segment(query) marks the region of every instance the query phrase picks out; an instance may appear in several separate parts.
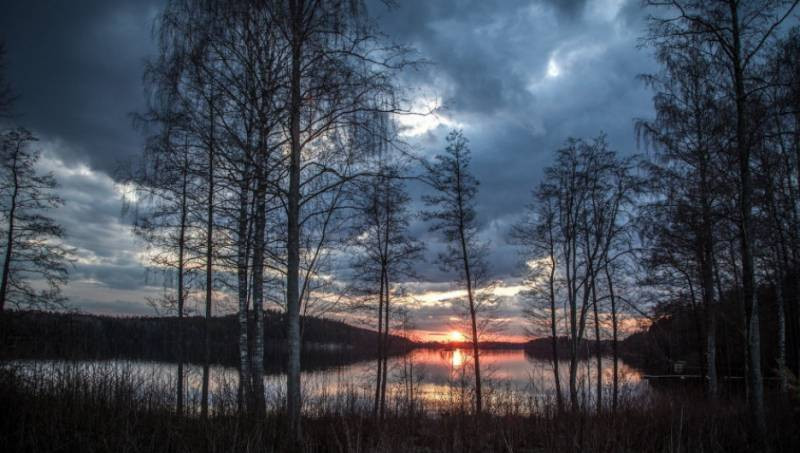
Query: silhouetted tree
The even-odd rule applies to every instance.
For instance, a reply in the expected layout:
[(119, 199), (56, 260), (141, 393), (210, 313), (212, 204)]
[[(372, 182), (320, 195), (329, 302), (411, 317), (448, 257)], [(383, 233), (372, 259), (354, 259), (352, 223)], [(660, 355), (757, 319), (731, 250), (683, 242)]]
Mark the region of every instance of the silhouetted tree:
[(777, 347), (778, 351), (777, 364), (783, 393), (788, 389), (789, 344), (795, 344), (794, 375), (800, 375), (800, 320), (800, 279), (794, 278), (793, 284), (787, 285), (787, 279), (800, 268), (800, 205), (798, 195), (800, 191), (800, 106), (800, 32), (800, 28), (794, 27), (774, 48), (762, 70), (764, 79), (770, 83), (761, 94), (761, 116), (763, 134), (756, 151), (758, 166), (755, 185), (766, 208), (760, 211), (761, 234), (766, 241), (761, 258), (768, 270), (766, 274), (775, 289), (778, 330)]
[[(593, 315), (598, 373), (596, 402), (598, 411), (602, 410), (601, 326), (603, 322), (600, 303), (607, 299), (611, 301), (612, 340), (616, 350), (618, 309), (611, 267), (617, 265), (631, 248), (630, 241), (631, 222), (639, 182), (632, 174), (633, 160), (617, 158), (602, 135), (591, 142), (571, 138), (557, 151), (555, 164), (545, 169), (545, 178), (534, 193), (534, 203), (528, 218), (516, 228), (515, 237), (527, 248), (525, 255), (531, 274), (527, 280), (531, 288), (526, 294), (533, 298), (528, 312), (534, 319), (549, 315), (549, 328), (555, 356), (559, 310), (565, 318), (570, 352), (569, 383), (570, 404), (573, 410), (578, 409), (577, 367), (590, 309)], [(612, 399), (612, 408), (616, 408), (617, 391)], [(618, 377), (615, 370), (614, 387), (618, 388)], [(606, 286), (601, 286), (604, 273)], [(616, 371), (617, 358), (615, 353), (614, 367)], [(599, 293), (604, 288), (609, 294)]]
[(759, 81), (754, 72), (777, 29), (792, 13), (799, 2), (795, 0), (764, 0), (743, 2), (738, 0), (699, 1), (695, 0), (673, 0), (669, 1), (649, 0), (648, 5), (666, 7), (665, 17), (649, 17), (650, 29), (647, 40), (658, 48), (678, 48), (692, 45), (687, 37), (710, 47), (716, 60), (725, 70), (720, 71), (734, 105), (735, 117), (735, 145), (739, 179), (738, 220), (742, 273), (742, 290), (745, 309), (748, 345), (748, 387), (755, 434), (759, 443), (766, 442), (766, 419), (764, 407), (758, 296), (757, 298), (753, 254), (754, 240), (752, 228), (753, 206), (753, 195), (751, 165), (752, 145), (752, 121), (748, 107), (749, 98), (757, 91)]
[(0, 211), (2, 218), (0, 230), (3, 261), (0, 285), (0, 314), (4, 311), (7, 303), (17, 308), (53, 309), (62, 307), (66, 301), (59, 290), (68, 280), (68, 265), (71, 259), (70, 251), (63, 243), (64, 231), (47, 212), (62, 205), (63, 201), (56, 193), (57, 183), (52, 174), (39, 172), (36, 167), (40, 157), (40, 151), (31, 148), (36, 139), (30, 132), (21, 127), (4, 132), (0, 138)]
[(564, 406), (559, 364), (559, 315), (560, 305), (557, 301), (561, 298), (557, 290), (560, 286), (558, 272), (561, 260), (557, 254), (558, 241), (556, 201), (543, 193), (533, 192), (537, 202), (528, 206), (529, 213), (512, 229), (512, 240), (522, 248), (522, 256), (524, 260), (526, 290), (520, 293), (526, 302), (524, 312), (533, 324), (532, 334), (538, 336), (543, 332), (551, 338), (551, 360), (556, 396), (557, 407), (560, 413), (564, 410)]
[[(713, 400), (718, 394), (716, 355), (717, 307), (718, 303), (714, 279), (716, 238), (713, 233), (720, 221), (721, 214), (717, 201), (721, 194), (723, 179), (719, 166), (722, 161), (724, 145), (729, 129), (722, 112), (726, 112), (723, 96), (714, 80), (716, 69), (703, 54), (700, 44), (683, 48), (661, 49), (657, 57), (664, 67), (663, 75), (643, 76), (646, 82), (657, 91), (654, 101), (657, 118), (651, 122), (640, 121), (637, 125), (637, 133), (655, 146), (656, 162), (648, 167), (653, 198), (649, 211), (654, 223), (649, 226), (647, 236), (654, 241), (650, 264), (657, 267), (665, 265), (681, 267), (691, 283), (697, 282), (701, 290), (705, 319), (702, 331), (705, 331), (705, 345), (699, 349), (705, 357), (705, 372), (708, 396)], [(659, 259), (665, 254), (686, 253), (682, 261)]]
[(444, 154), (437, 155), (435, 162), (429, 165), (426, 181), (435, 190), (434, 194), (424, 196), (423, 200), (431, 210), (423, 212), (423, 219), (434, 222), (430, 230), (440, 232), (447, 243), (447, 250), (438, 257), (443, 268), (458, 273), (467, 293), (466, 303), (469, 318), (470, 336), (475, 372), (475, 407), (477, 415), (482, 412), (482, 395), (479, 345), (482, 322), (477, 319), (484, 302), (478, 296), (478, 281), (486, 275), (484, 258), (486, 245), (478, 239), (477, 221), (474, 206), (479, 184), (469, 169), (471, 154), (467, 140), (461, 131), (451, 131), (447, 137), (447, 146)]
[[(405, 64), (402, 50), (379, 43), (365, 19), (362, 2), (347, 0), (317, 2), (302, 0), (275, 1), (274, 15), (290, 49), (290, 70), (287, 82), (289, 89), (287, 119), (284, 129), (289, 138), (287, 162), (288, 184), (284, 192), (286, 209), (286, 301), (289, 356), (287, 374), (287, 411), (291, 435), (297, 443), (301, 443), (300, 416), (301, 397), (300, 368), (301, 334), (300, 319), (302, 298), (300, 276), (302, 239), (305, 220), (311, 213), (303, 212), (303, 208), (322, 195), (336, 189), (353, 178), (352, 156), (357, 149), (324, 146), (321, 139), (353, 126), (353, 121), (359, 112), (373, 110), (396, 111), (392, 74)], [(323, 174), (329, 178), (327, 183), (312, 191), (307, 186)], [(383, 49), (380, 53), (371, 52), (377, 48)]]
[[(191, 171), (191, 203), (185, 205), (187, 200), (181, 195), (181, 220), (179, 229), (183, 234), (183, 239), (178, 234), (179, 250), (183, 254), (189, 246), (196, 260), (202, 260), (205, 272), (205, 326), (204, 341), (207, 358), (210, 350), (210, 335), (208, 326), (212, 312), (215, 232), (214, 215), (216, 207), (215, 167), (219, 137), (215, 132), (218, 121), (216, 87), (206, 68), (211, 64), (211, 39), (218, 30), (218, 16), (223, 8), (202, 2), (176, 0), (169, 3), (162, 14), (157, 29), (160, 47), (159, 57), (148, 65), (145, 77), (151, 88), (153, 105), (145, 119), (161, 126), (164, 135), (178, 133), (184, 142), (183, 146), (166, 146), (162, 152), (161, 161), (170, 162), (179, 173), (171, 179), (166, 175), (156, 175), (155, 179), (139, 181), (144, 188), (155, 183), (155, 190), (162, 189), (177, 195), (190, 188), (184, 186), (184, 178)], [(201, 417), (208, 417), (209, 365), (206, 359), (203, 369), (201, 405)], [(185, 242), (187, 232), (185, 221), (192, 218), (192, 241)], [(145, 166), (157, 162), (153, 155), (144, 155)], [(166, 185), (158, 185), (158, 178), (166, 178)]]
[[(387, 364), (391, 321), (390, 298), (393, 293), (393, 283), (400, 279), (414, 276), (412, 263), (419, 259), (423, 247), (420, 242), (408, 236), (407, 230), (412, 217), (409, 208), (410, 199), (405, 191), (401, 168), (380, 136), (377, 141), (378, 148), (375, 159), (375, 175), (358, 181), (355, 185), (354, 201), (357, 215), (353, 229), (352, 244), (357, 255), (353, 263), (357, 278), (363, 287), (359, 292), (364, 293), (370, 298), (378, 297), (377, 324), (379, 337), (378, 348), (376, 389), (372, 415), (384, 419), (387, 378)], [(379, 121), (386, 121), (381, 114)], [(370, 303), (370, 310), (375, 309)]]

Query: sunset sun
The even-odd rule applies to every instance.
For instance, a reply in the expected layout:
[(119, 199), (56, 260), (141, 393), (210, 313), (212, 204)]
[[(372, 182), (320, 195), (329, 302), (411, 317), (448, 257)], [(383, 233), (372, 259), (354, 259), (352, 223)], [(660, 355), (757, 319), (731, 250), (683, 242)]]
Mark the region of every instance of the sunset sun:
[(452, 331), (447, 334), (448, 341), (453, 343), (460, 342), (464, 342), (466, 339), (464, 335), (457, 331)]

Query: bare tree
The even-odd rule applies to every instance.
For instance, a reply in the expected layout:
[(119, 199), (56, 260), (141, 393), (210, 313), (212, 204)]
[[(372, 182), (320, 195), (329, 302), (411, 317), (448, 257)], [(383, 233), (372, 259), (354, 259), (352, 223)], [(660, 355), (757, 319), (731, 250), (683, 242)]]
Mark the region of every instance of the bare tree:
[(126, 210), (132, 208), (134, 219), (133, 232), (147, 243), (151, 262), (159, 271), (163, 272), (165, 292), (162, 301), (152, 301), (165, 307), (168, 312), (176, 313), (178, 317), (177, 346), (178, 373), (177, 380), (177, 414), (183, 413), (184, 393), (184, 377), (183, 373), (184, 347), (183, 319), (187, 311), (186, 303), (198, 269), (199, 257), (193, 250), (191, 242), (193, 233), (197, 231), (197, 220), (194, 216), (197, 201), (192, 194), (196, 186), (192, 149), (185, 141), (181, 144), (175, 143), (175, 129), (167, 128), (151, 139), (139, 168), (124, 187), (131, 187), (131, 191), (125, 195)]
[(714, 48), (714, 56), (724, 68), (730, 95), (735, 107), (735, 143), (739, 177), (739, 217), (738, 222), (742, 264), (742, 287), (747, 325), (749, 388), (751, 409), (757, 442), (764, 443), (766, 435), (766, 419), (764, 405), (761, 363), (759, 311), (753, 258), (752, 215), (753, 195), (751, 169), (751, 130), (748, 100), (758, 88), (753, 72), (766, 47), (781, 25), (791, 14), (799, 2), (795, 0), (768, 0), (744, 2), (736, 0), (718, 0), (714, 1), (678, 0), (667, 1), (651, 0), (648, 5), (667, 8), (666, 17), (651, 17), (648, 40), (658, 47), (667, 48), (686, 45), (686, 36), (695, 36)]
[[(341, 147), (336, 154), (313, 151), (323, 144), (320, 140), (353, 125), (354, 116), (366, 110), (396, 110), (391, 75), (405, 64), (402, 49), (380, 45), (365, 18), (361, 2), (346, 0), (319, 2), (304, 0), (275, 1), (274, 16), (290, 48), (289, 101), (285, 131), (289, 139), (287, 162), (288, 186), (284, 191), (287, 218), (286, 245), (286, 301), (289, 356), (287, 375), (287, 407), (290, 432), (297, 443), (301, 443), (300, 416), (301, 391), (300, 384), (300, 361), (301, 339), (300, 318), (302, 298), (300, 276), (303, 221), (308, 215), (302, 209), (319, 196), (352, 179), (353, 165), (340, 166), (338, 170), (328, 162), (353, 162)], [(309, 191), (307, 186), (321, 175), (335, 178), (316, 191)], [(347, 169), (348, 173), (340, 173), (340, 169)], [(389, 102), (376, 104), (376, 100)]]
[[(183, 168), (182, 172), (188, 172), (187, 166), (191, 165), (193, 185), (192, 196), (192, 217), (197, 218), (195, 240), (189, 243), (180, 242), (180, 251), (184, 252), (186, 246), (191, 246), (196, 257), (202, 256), (205, 269), (205, 287), (204, 362), (202, 383), (201, 416), (205, 419), (208, 415), (208, 405), (210, 342), (208, 325), (212, 312), (214, 243), (215, 173), (216, 150), (219, 139), (215, 134), (215, 128), (218, 118), (214, 82), (207, 74), (206, 68), (210, 63), (211, 56), (209, 44), (217, 29), (217, 14), (222, 10), (209, 4), (198, 4), (190, 0), (175, 0), (168, 4), (160, 19), (158, 26), (160, 53), (158, 59), (148, 65), (146, 79), (150, 84), (158, 105), (151, 109), (150, 120), (161, 124), (167, 135), (178, 126), (185, 141), (183, 159), (168, 156), (178, 148), (166, 146), (164, 159), (183, 163), (176, 168)], [(191, 160), (186, 154), (191, 146)], [(155, 183), (151, 181), (141, 181), (145, 185)], [(182, 190), (186, 189), (182, 184), (178, 184)]]
[[(264, 304), (267, 297), (265, 274), (269, 265), (268, 237), (277, 235), (275, 230), (283, 221), (277, 201), (280, 196), (279, 183), (284, 175), (282, 168), (282, 148), (287, 142), (280, 125), (285, 121), (285, 87), (288, 46), (275, 25), (271, 9), (263, 3), (243, 1), (217, 12), (214, 20), (220, 23), (208, 44), (211, 64), (203, 64), (203, 73), (215, 89), (220, 112), (218, 118), (222, 147), (217, 152), (220, 173), (217, 177), (221, 195), (227, 199), (220, 200), (222, 232), (234, 238), (227, 247), (236, 250), (232, 252), (221, 250), (221, 256), (236, 256), (226, 261), (236, 269), (238, 287), (240, 336), (239, 341), (241, 399), (248, 404), (248, 409), (263, 415), (265, 408), (263, 377), (264, 369)], [(248, 327), (248, 306), (252, 301), (254, 326), (251, 332)]]
[(560, 287), (557, 271), (560, 265), (560, 259), (557, 255), (557, 212), (554, 200), (541, 193), (534, 193), (537, 202), (527, 207), (529, 211), (522, 221), (514, 226), (512, 233), (512, 241), (522, 247), (526, 278), (525, 282), (527, 289), (521, 294), (526, 300), (525, 314), (533, 324), (532, 334), (538, 336), (542, 334), (549, 335), (551, 342), (551, 362), (553, 370), (557, 407), (560, 413), (564, 410), (564, 405), (559, 365), (559, 306), (557, 302), (561, 295), (557, 292)]
[[(725, 111), (723, 96), (714, 80), (716, 69), (705, 56), (701, 44), (695, 43), (679, 49), (662, 49), (657, 56), (665, 68), (662, 76), (643, 76), (644, 80), (657, 91), (654, 101), (657, 117), (653, 122), (641, 121), (637, 122), (637, 133), (655, 146), (657, 162), (649, 167), (651, 186), (655, 191), (653, 208), (675, 216), (664, 224), (662, 218), (652, 219), (659, 223), (652, 232), (693, 238), (687, 251), (690, 263), (694, 263), (697, 276), (692, 269), (690, 279), (696, 278), (702, 291), (705, 339), (704, 349), (707, 396), (714, 400), (718, 394), (716, 355), (717, 308), (718, 302), (715, 294), (714, 269), (715, 229), (721, 218), (717, 201), (721, 194), (719, 164), (728, 130), (724, 117), (718, 114)], [(679, 204), (683, 209), (670, 209)], [(675, 229), (666, 228), (670, 223)], [(670, 241), (666, 236), (661, 240)]]
[[(372, 416), (384, 418), (387, 380), (387, 364), (391, 322), (390, 297), (394, 293), (393, 284), (402, 278), (414, 276), (412, 264), (419, 259), (423, 247), (420, 242), (408, 236), (407, 230), (411, 217), (408, 206), (411, 201), (403, 188), (402, 169), (391, 156), (385, 142), (379, 137), (374, 176), (360, 180), (355, 185), (354, 199), (357, 216), (353, 229), (352, 245), (356, 253), (356, 258), (353, 263), (357, 278), (364, 287), (360, 292), (371, 298), (377, 296), (378, 302), (377, 328), (379, 337), (378, 348), (376, 389)], [(370, 310), (375, 308), (368, 304)]]
[(485, 264), (483, 258), (485, 245), (478, 238), (476, 214), (474, 205), (479, 183), (470, 172), (469, 167), (471, 155), (467, 140), (460, 131), (451, 131), (447, 137), (447, 146), (444, 154), (437, 155), (435, 162), (429, 165), (426, 180), (435, 191), (433, 195), (426, 195), (423, 199), (431, 210), (423, 212), (423, 219), (434, 222), (430, 230), (440, 232), (447, 243), (447, 250), (439, 256), (443, 268), (459, 273), (467, 294), (466, 304), (469, 318), (470, 336), (475, 372), (475, 409), (478, 416), (482, 411), (482, 396), (480, 368), (479, 337), (479, 325), (478, 314), (482, 305), (476, 296), (478, 279), (485, 275)]
[[(197, 156), (197, 180), (202, 183), (205, 227), (202, 253), (206, 258), (206, 315), (210, 317), (213, 286), (238, 288), (240, 334), (239, 339), (241, 402), (256, 400), (254, 408), (263, 411), (263, 302), (268, 299), (286, 306), (289, 355), (287, 378), (287, 408), (291, 437), (300, 443), (300, 354), (302, 339), (301, 313), (307, 312), (313, 301), (312, 293), (326, 286), (320, 274), (339, 225), (345, 186), (361, 175), (359, 155), (365, 150), (353, 140), (354, 132), (366, 126), (360, 112), (394, 112), (398, 103), (391, 76), (406, 64), (401, 47), (382, 45), (363, 13), (363, 4), (344, 0), (327, 2), (290, 1), (262, 2), (243, 0), (221, 4), (189, 0), (172, 0), (160, 20), (159, 31), (163, 60), (176, 71), (174, 92)], [(285, 276), (286, 298), (277, 296), (276, 275)], [(247, 317), (252, 303), (255, 324), (251, 331)], [(236, 274), (235, 283), (228, 283), (227, 269)]]
[[(534, 203), (528, 216), (515, 230), (514, 238), (525, 247), (525, 255), (530, 274), (528, 278), (529, 289), (526, 293), (530, 302), (528, 313), (536, 323), (544, 318), (552, 341), (554, 369), (557, 373), (559, 318), (563, 316), (570, 354), (569, 381), (570, 404), (573, 410), (578, 409), (577, 369), (590, 311), (593, 316), (597, 373), (596, 403), (598, 412), (602, 410), (602, 388), (601, 327), (606, 321), (606, 308), (600, 304), (610, 300), (612, 339), (615, 351), (618, 339), (617, 308), (618, 298), (614, 291), (612, 266), (617, 266), (630, 249), (630, 234), (638, 182), (631, 172), (635, 168), (633, 159), (620, 159), (609, 147), (602, 135), (590, 142), (578, 139), (568, 139), (565, 146), (557, 151), (555, 164), (545, 170), (545, 178), (534, 193)], [(612, 410), (617, 408), (617, 391), (612, 398)], [(618, 388), (618, 377), (615, 372), (613, 385)], [(614, 365), (616, 371), (618, 358), (615, 354)]]
[(69, 263), (71, 259), (71, 252), (63, 243), (64, 231), (47, 213), (63, 204), (62, 199), (55, 193), (57, 183), (52, 174), (40, 174), (36, 167), (41, 152), (31, 148), (36, 139), (29, 131), (19, 128), (4, 132), (0, 138), (0, 184), (2, 225), (0, 231), (3, 238), (2, 246), (3, 262), (0, 286), (0, 315), (8, 304), (18, 308), (30, 308), (51, 309), (63, 307), (66, 300), (61, 294), (60, 289), (67, 281)]
[(579, 404), (577, 384), (579, 349), (584, 339), (588, 311), (591, 307), (590, 299), (593, 282), (592, 269), (596, 267), (599, 248), (599, 243), (587, 249), (583, 234), (586, 224), (589, 195), (587, 188), (587, 180), (591, 172), (586, 155), (591, 153), (591, 146), (582, 140), (568, 139), (565, 147), (557, 152), (556, 163), (545, 171), (545, 179), (536, 194), (540, 204), (545, 200), (551, 200), (555, 213), (557, 238), (557, 252), (560, 256), (562, 279), (566, 292), (565, 299), (570, 355), (569, 380), (570, 403), (573, 410), (577, 409)]
[(187, 313), (186, 301), (197, 283), (204, 256), (200, 253), (203, 229), (203, 200), (198, 195), (203, 192), (203, 154), (195, 129), (190, 102), (186, 99), (185, 80), (186, 59), (182, 45), (186, 43), (175, 36), (170, 37), (178, 42), (166, 39), (167, 28), (163, 28), (162, 50), (158, 58), (146, 65), (144, 78), (148, 94), (148, 111), (135, 117), (135, 122), (151, 135), (137, 166), (123, 178), (132, 191), (124, 196), (125, 210), (131, 210), (134, 218), (133, 231), (148, 244), (151, 263), (164, 274), (165, 295), (161, 303), (166, 304), (168, 312), (178, 312), (178, 385), (177, 412), (182, 414), (184, 393), (183, 386), (184, 339), (182, 319)]
[[(756, 192), (762, 194), (760, 203), (767, 208), (760, 210), (760, 237), (765, 240), (761, 259), (766, 269), (765, 275), (772, 283), (775, 289), (778, 330), (777, 346), (778, 352), (777, 363), (781, 391), (786, 392), (788, 388), (788, 368), (790, 360), (787, 343), (792, 344), (790, 333), (794, 334), (796, 343), (798, 334), (797, 329), (800, 309), (800, 284), (794, 279), (794, 285), (787, 284), (792, 271), (800, 268), (800, 205), (797, 198), (800, 191), (800, 115), (797, 102), (800, 97), (800, 78), (797, 74), (800, 51), (800, 28), (794, 27), (773, 49), (768, 60), (763, 66), (763, 77), (770, 84), (761, 93), (761, 121), (763, 133), (757, 148)], [(794, 375), (800, 374), (800, 348), (796, 350)]]
[[(598, 269), (594, 272), (593, 294), (595, 315), (598, 374), (602, 374), (600, 354), (600, 336), (597, 332), (599, 324), (603, 323), (598, 314), (600, 301), (606, 299), (609, 303), (604, 311), (610, 311), (612, 354), (612, 414), (616, 415), (618, 406), (619, 392), (619, 317), (621, 313), (620, 300), (624, 300), (615, 291), (615, 285), (619, 286), (626, 281), (619, 276), (618, 269), (631, 268), (630, 264), (635, 248), (634, 244), (635, 224), (638, 208), (638, 198), (642, 191), (643, 181), (635, 174), (638, 161), (637, 157), (619, 158), (615, 152), (606, 150), (604, 141), (599, 141), (601, 148), (598, 154), (598, 162), (593, 172), (597, 180), (593, 188), (591, 197), (592, 215), (590, 225), (598, 242), (602, 244)], [(602, 378), (598, 376), (597, 382), (598, 394), (602, 393)], [(598, 414), (602, 409), (602, 400), (598, 395), (597, 406)], [(601, 289), (606, 293), (598, 297), (594, 295)], [(605, 277), (604, 281), (600, 275), (601, 270)]]

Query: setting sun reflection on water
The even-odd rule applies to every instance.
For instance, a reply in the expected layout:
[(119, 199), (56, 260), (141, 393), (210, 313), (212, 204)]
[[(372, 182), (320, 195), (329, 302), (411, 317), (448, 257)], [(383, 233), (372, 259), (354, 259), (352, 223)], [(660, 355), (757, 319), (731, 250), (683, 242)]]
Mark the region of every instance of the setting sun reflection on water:
[[(448, 410), (453, 407), (471, 408), (473, 381), (473, 363), (471, 350), (459, 348), (417, 349), (403, 356), (389, 358), (389, 384), (386, 398), (398, 411), (407, 406), (434, 412)], [(541, 404), (554, 398), (555, 388), (551, 362), (530, 356), (522, 350), (481, 350), (480, 355), (485, 404), (488, 410), (503, 414), (511, 410), (524, 413), (540, 410)], [(309, 412), (355, 404), (365, 408), (371, 407), (375, 386), (375, 361), (366, 361), (315, 371), (304, 371), (301, 376), (304, 394), (304, 409)], [(20, 361), (8, 363), (33, 374), (58, 376), (67, 369), (87, 376), (108, 375), (123, 375), (151, 386), (158, 386), (168, 392), (175, 387), (177, 365), (170, 363), (120, 360), (71, 362), (61, 361)], [(232, 367), (212, 366), (210, 370), (210, 388), (212, 396), (234, 394), (238, 385), (238, 370)], [(266, 400), (271, 409), (280, 409), (285, 395), (285, 374), (273, 374), (265, 377)], [(620, 382), (623, 396), (647, 391), (647, 384), (636, 370), (620, 362)], [(579, 367), (578, 386), (585, 401), (592, 400), (596, 378), (596, 361), (582, 361)], [(198, 398), (202, 383), (202, 366), (186, 366), (186, 386), (189, 399)], [(604, 394), (611, 386), (612, 366), (611, 358), (604, 358), (602, 364)], [(562, 390), (566, 392), (568, 379), (568, 361), (560, 363)]]
[(464, 364), (464, 355), (461, 351), (460, 349), (456, 349), (452, 351), (451, 363), (453, 368), (461, 368)]

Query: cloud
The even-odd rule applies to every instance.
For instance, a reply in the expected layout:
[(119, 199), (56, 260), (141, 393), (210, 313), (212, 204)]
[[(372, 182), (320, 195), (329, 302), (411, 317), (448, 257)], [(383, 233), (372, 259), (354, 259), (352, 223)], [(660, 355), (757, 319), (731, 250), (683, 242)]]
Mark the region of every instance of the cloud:
[(62, 157), (68, 161), (82, 160), (93, 167), (110, 173), (116, 168), (117, 162), (131, 158), (141, 149), (142, 141), (140, 134), (131, 127), (130, 113), (143, 110), (142, 61), (156, 49), (151, 36), (152, 25), (162, 1), (133, 0), (117, 1), (92, 0), (77, 2), (46, 1), (42, 2), (15, 1), (5, 2), (0, 20), (0, 38), (7, 42), (9, 79), (20, 97), (15, 106), (21, 122), (29, 127), (70, 143)]
[[(623, 153), (634, 152), (633, 118), (651, 115), (651, 94), (634, 80), (637, 74), (653, 72), (655, 65), (650, 55), (636, 48), (645, 16), (636, 0), (436, 0), (405, 0), (388, 9), (381, 0), (369, 0), (368, 7), (380, 28), (394, 41), (416, 47), (418, 56), (431, 62), (401, 77), (416, 111), (435, 110), (435, 115), (401, 117), (404, 138), (428, 157), (444, 150), (444, 138), (450, 128), (463, 128), (473, 152), (473, 171), (482, 184), (476, 201), (481, 237), (492, 244), (487, 260), (493, 277), (509, 282), (519, 275), (521, 260), (515, 248), (507, 243), (508, 230), (520, 217), (554, 152), (569, 136), (592, 137), (605, 130), (613, 147)], [(62, 186), (61, 193), (67, 203), (57, 214), (79, 256), (70, 292), (90, 308), (113, 311), (109, 301), (120, 300), (119, 311), (136, 312), (152, 288), (146, 281), (140, 245), (120, 216), (119, 192), (112, 177), (118, 163), (137, 155), (143, 144), (141, 134), (132, 128), (129, 113), (143, 110), (142, 62), (157, 50), (150, 31), (163, 0), (40, 2), (14, 0), (4, 5), (0, 28), (9, 48), (9, 78), (21, 96), (18, 106), (22, 122), (43, 137), (43, 167), (54, 171)], [(435, 257), (445, 246), (423, 221), (415, 218), (410, 233), (428, 245), (426, 257), (416, 269), (424, 280), (413, 283), (421, 291), (451, 291), (457, 276), (439, 269)], [(452, 309), (437, 303), (419, 310), (418, 324), (430, 327), (452, 315)], [(429, 189), (420, 184), (409, 185), (415, 208), (421, 208), (420, 195)], [(520, 312), (514, 295), (508, 295), (508, 317)]]
[[(145, 276), (146, 263), (142, 258), (142, 244), (133, 235), (130, 225), (122, 216), (122, 203), (118, 184), (106, 173), (93, 169), (86, 163), (64, 161), (61, 155), (70, 155), (69, 147), (63, 141), (44, 138), (34, 145), (43, 152), (38, 165), (39, 172), (51, 172), (59, 183), (57, 193), (66, 203), (50, 214), (64, 227), (66, 242), (74, 249), (75, 265), (70, 275), (73, 281), (91, 282), (97, 289), (133, 291), (147, 287)], [(144, 295), (139, 295), (139, 303), (144, 303)]]

